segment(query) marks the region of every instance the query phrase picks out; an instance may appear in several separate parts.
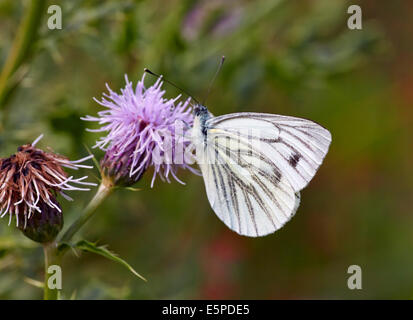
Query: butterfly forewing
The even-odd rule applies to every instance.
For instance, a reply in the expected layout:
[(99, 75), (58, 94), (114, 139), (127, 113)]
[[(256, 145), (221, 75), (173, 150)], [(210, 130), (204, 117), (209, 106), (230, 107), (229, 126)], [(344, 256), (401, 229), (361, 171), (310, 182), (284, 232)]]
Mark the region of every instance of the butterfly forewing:
[[(251, 145), (257, 154), (265, 154), (289, 181), (295, 191), (303, 189), (313, 177), (321, 164), (328, 150), (331, 140), (331, 135), (329, 131), (321, 126), (309, 120), (292, 117), (276, 115), (256, 113), (236, 113), (212, 118), (207, 121), (210, 137), (215, 134), (224, 135), (230, 135), (232, 140), (237, 136), (244, 136), (247, 134)], [(249, 121), (251, 121), (252, 126), (246, 130)], [(248, 130), (253, 134), (248, 134)]]

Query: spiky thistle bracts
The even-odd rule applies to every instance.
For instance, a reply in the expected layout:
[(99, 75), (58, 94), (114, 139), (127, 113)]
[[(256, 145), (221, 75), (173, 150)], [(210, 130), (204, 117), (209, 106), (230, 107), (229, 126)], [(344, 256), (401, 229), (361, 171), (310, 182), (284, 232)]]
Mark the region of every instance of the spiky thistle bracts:
[(0, 215), (2, 218), (9, 214), (9, 225), (14, 215), (16, 218), (16, 226), (22, 223), (26, 226), (28, 220), (35, 214), (42, 214), (41, 208), (49, 207), (57, 212), (61, 213), (60, 205), (57, 203), (56, 196), (59, 194), (68, 200), (73, 200), (64, 191), (79, 190), (87, 191), (91, 190), (85, 186), (95, 186), (97, 184), (83, 181), (88, 177), (75, 178), (69, 175), (63, 170), (64, 167), (77, 170), (79, 168), (93, 168), (90, 166), (80, 164), (93, 156), (91, 155), (76, 161), (71, 161), (65, 157), (51, 152), (47, 152), (35, 147), (36, 143), (43, 137), (41, 136), (32, 143), (18, 147), (17, 152), (9, 157), (0, 160)]
[(125, 77), (126, 85), (120, 94), (114, 93), (107, 84), (108, 94), (104, 93), (101, 101), (95, 99), (95, 101), (107, 109), (99, 112), (97, 117), (88, 116), (81, 119), (88, 121), (96, 121), (103, 127), (99, 129), (88, 131), (99, 132), (107, 132), (107, 135), (99, 139), (94, 147), (98, 147), (106, 152), (101, 164), (102, 168), (102, 173), (111, 177), (117, 185), (130, 185), (139, 180), (143, 173), (151, 166), (154, 171), (151, 184), (152, 187), (157, 174), (163, 180), (169, 181), (169, 175), (182, 184), (177, 175), (178, 168), (188, 169), (195, 173), (199, 172), (191, 167), (190, 155), (184, 155), (177, 160), (177, 154), (189, 146), (190, 142), (185, 133), (192, 126), (193, 116), (188, 101), (178, 103), (179, 96), (174, 99), (167, 99), (163, 97), (166, 92), (161, 89), (162, 83), (160, 78), (152, 86), (145, 88), (144, 83), (145, 73), (134, 89), (126, 75)]

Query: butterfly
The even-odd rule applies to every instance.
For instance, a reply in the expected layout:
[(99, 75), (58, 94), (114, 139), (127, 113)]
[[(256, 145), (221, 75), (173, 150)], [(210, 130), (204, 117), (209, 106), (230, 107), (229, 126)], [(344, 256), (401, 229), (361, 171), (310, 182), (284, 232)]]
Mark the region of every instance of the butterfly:
[(215, 117), (201, 103), (194, 106), (194, 121), (190, 139), (196, 147), (195, 158), (201, 170), (209, 202), (216, 215), (232, 230), (241, 235), (252, 237), (265, 236), (278, 230), (293, 217), (300, 203), (300, 192), (314, 176), (327, 153), (332, 139), (329, 131), (313, 121), (287, 116), (249, 112), (229, 114)]

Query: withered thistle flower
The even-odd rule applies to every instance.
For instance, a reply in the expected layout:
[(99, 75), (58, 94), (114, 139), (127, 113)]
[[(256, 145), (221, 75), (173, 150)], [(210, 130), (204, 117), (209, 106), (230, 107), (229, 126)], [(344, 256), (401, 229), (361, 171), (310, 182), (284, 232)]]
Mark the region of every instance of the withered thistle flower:
[(71, 161), (64, 157), (51, 152), (47, 152), (35, 147), (36, 143), (43, 137), (39, 136), (32, 144), (28, 144), (18, 147), (17, 152), (9, 157), (0, 160), (0, 216), (3, 217), (9, 214), (9, 224), (14, 216), (16, 219), (16, 226), (24, 230), (29, 226), (36, 226), (46, 218), (52, 219), (51, 216), (56, 215), (56, 219), (57, 225), (61, 224), (59, 232), (63, 224), (60, 206), (56, 199), (58, 193), (68, 200), (73, 200), (63, 191), (78, 190), (82, 190), (86, 191), (91, 189), (82, 186), (94, 186), (94, 183), (84, 182), (87, 176), (76, 179), (66, 173), (62, 168), (65, 167), (77, 170), (79, 168), (93, 168), (79, 163), (91, 158), (92, 155), (76, 161)]
[(88, 131), (97, 132), (107, 132), (107, 135), (101, 138), (94, 147), (98, 147), (107, 152), (101, 162), (103, 176), (107, 176), (117, 185), (127, 186), (137, 182), (150, 166), (154, 171), (151, 184), (152, 187), (157, 174), (163, 180), (169, 181), (169, 175), (182, 184), (176, 175), (178, 168), (184, 168), (196, 173), (198, 172), (190, 166), (189, 155), (186, 155), (184, 150), (190, 145), (189, 139), (185, 137), (186, 131), (192, 126), (193, 118), (188, 101), (176, 103), (180, 96), (173, 99), (167, 99), (163, 97), (165, 93), (161, 88), (163, 83), (159, 78), (155, 84), (145, 89), (144, 84), (145, 73), (134, 89), (126, 75), (126, 87), (118, 94), (112, 91), (107, 84), (108, 94), (104, 93), (101, 101), (95, 99), (95, 101), (107, 109), (99, 112), (97, 117), (88, 116), (81, 119), (88, 121), (95, 121), (102, 125), (100, 129)]

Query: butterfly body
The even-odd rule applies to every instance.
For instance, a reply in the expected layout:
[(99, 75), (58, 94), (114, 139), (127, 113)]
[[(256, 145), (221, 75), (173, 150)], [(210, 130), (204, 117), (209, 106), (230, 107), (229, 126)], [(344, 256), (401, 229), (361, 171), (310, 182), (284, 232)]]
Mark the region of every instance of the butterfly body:
[(299, 191), (305, 187), (315, 174), (327, 153), (331, 140), (330, 131), (309, 120), (286, 116), (250, 112), (237, 113), (214, 117), (205, 106), (196, 105), (194, 109), (195, 117), (192, 132), (192, 141), (196, 147), (196, 160), (202, 172), (209, 202), (215, 213), (230, 229), (242, 235), (254, 237), (267, 235), (281, 228), (295, 214), (300, 202)]
[(198, 138), (202, 137), (205, 140), (207, 136), (207, 127), (206, 123), (209, 118), (213, 116), (212, 115), (205, 106), (199, 104), (195, 106), (194, 111), (195, 116), (194, 123), (194, 127), (197, 129), (193, 130), (198, 134), (202, 134), (202, 136), (198, 136)]

